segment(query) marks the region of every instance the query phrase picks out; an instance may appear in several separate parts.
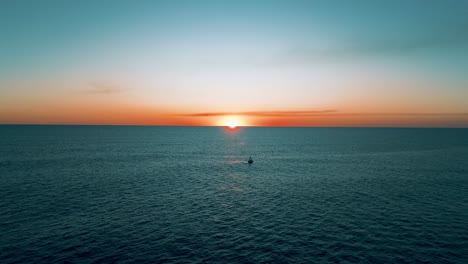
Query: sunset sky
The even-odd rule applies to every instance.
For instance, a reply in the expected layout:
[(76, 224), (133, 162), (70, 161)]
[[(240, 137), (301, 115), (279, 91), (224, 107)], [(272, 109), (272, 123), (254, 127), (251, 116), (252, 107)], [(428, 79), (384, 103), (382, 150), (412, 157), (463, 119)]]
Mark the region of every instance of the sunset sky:
[(89, 1), (61, 0), (18, 0), (0, 2), (0, 124), (129, 124), (152, 125), (226, 125), (231, 122), (249, 126), (379, 126), (468, 127), (468, 0), (419, 1), (415, 0), (323, 1), (243, 1), (130, 1), (102, 0)]

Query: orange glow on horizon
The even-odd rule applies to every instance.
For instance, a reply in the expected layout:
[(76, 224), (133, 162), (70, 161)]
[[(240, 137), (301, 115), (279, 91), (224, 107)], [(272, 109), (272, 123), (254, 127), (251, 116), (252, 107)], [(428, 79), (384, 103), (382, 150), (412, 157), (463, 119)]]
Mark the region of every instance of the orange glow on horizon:
[(287, 126), (318, 127), (468, 127), (468, 113), (437, 113), (409, 111), (405, 112), (375, 112), (370, 109), (365, 112), (347, 110), (291, 111), (284, 110), (278, 111), (220, 112), (199, 112), (189, 109), (171, 109), (157, 108), (139, 105), (123, 104), (119, 102), (109, 102), (105, 103), (91, 102), (85, 104), (70, 101), (66, 102), (50, 104), (46, 107), (42, 104), (36, 102), (26, 105), (0, 105), (0, 124), (78, 124), (101, 125), (156, 125), (179, 126), (221, 126), (231, 130), (247, 126), (258, 126), (281, 127)]

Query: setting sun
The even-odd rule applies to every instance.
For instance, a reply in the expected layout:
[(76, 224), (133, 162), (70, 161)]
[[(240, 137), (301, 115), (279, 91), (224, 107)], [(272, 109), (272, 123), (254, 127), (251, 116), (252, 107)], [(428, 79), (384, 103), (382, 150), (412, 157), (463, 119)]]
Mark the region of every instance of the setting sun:
[(219, 119), (215, 122), (216, 125), (221, 126), (223, 126), (232, 129), (245, 126), (248, 126), (249, 124), (245, 118), (239, 115), (227, 115)]
[(229, 120), (226, 125), (230, 128), (236, 128), (237, 126), (237, 122), (235, 121)]

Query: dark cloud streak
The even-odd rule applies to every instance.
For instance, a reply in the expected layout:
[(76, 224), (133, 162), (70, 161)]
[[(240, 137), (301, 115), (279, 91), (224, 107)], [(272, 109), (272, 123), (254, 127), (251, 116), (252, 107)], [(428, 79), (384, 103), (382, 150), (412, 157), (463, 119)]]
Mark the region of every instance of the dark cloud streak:
[(236, 112), (207, 112), (188, 114), (183, 114), (182, 116), (204, 117), (219, 116), (233, 115), (250, 116), (274, 117), (285, 116), (300, 116), (319, 115), (323, 115), (323, 114), (336, 112), (336, 110), (322, 110), (316, 111), (315, 109), (311, 111), (258, 111)]

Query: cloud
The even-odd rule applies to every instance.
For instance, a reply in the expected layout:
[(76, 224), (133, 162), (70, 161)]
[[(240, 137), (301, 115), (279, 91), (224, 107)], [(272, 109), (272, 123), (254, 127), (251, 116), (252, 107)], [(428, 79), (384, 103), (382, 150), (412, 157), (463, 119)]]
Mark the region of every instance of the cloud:
[(395, 34), (390, 34), (387, 36), (373, 36), (371, 35), (358, 37), (341, 42), (339, 45), (319, 48), (309, 46), (305, 44), (296, 46), (280, 54), (273, 63), (291, 63), (330, 62), (355, 59), (359, 58), (389, 56), (402, 55), (408, 55), (416, 52), (443, 49), (468, 48), (468, 34), (465, 33), (468, 27), (468, 22), (448, 29), (440, 30), (414, 32), (414, 34), (405, 33), (400, 36), (395, 36)]
[(126, 89), (120, 86), (118, 86), (114, 84), (103, 82), (89, 82), (88, 84), (89, 88), (83, 90), (84, 93), (93, 94), (98, 94), (107, 95), (121, 93), (125, 91), (126, 91)]
[(195, 113), (179, 114), (179, 116), (198, 117), (207, 117), (226, 116), (231, 115), (244, 116), (267, 117), (288, 117), (311, 116), (468, 116), (468, 113), (387, 113), (383, 112), (379, 113), (353, 113), (339, 112), (336, 110), (306, 110), (304, 111), (256, 111), (234, 112), (205, 112)]
[(336, 110), (306, 110), (304, 111), (256, 111), (234, 112), (206, 112), (196, 113), (182, 114), (181, 116), (203, 117), (222, 116), (232, 115), (245, 116), (269, 117), (278, 117), (299, 116), (303, 116), (320, 115), (332, 113), (336, 112)]

